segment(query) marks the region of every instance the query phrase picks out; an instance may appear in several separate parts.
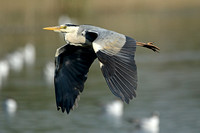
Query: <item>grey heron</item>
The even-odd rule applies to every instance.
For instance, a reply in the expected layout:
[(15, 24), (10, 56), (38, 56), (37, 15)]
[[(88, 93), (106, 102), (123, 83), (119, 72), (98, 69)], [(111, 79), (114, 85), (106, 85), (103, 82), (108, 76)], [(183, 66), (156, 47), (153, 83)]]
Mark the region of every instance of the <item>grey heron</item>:
[(60, 32), (64, 34), (64, 38), (67, 44), (57, 49), (55, 56), (55, 70), (54, 81), (57, 107), (58, 111), (61, 107), (62, 112), (66, 112), (69, 113), (71, 109), (77, 106), (77, 102), (80, 94), (84, 88), (84, 84), (87, 78), (87, 74), (91, 65), (96, 58), (98, 58), (102, 72), (108, 86), (113, 94), (118, 97), (123, 101), (127, 103), (134, 97), (136, 97), (135, 91), (137, 87), (137, 70), (134, 58), (136, 49), (136, 46), (142, 46), (153, 50), (154, 51), (158, 52), (160, 49), (151, 43), (146, 43), (138, 42), (132, 38), (116, 32), (95, 26), (87, 25), (64, 24), (64, 25), (42, 28), (48, 30), (52, 30), (56, 32)]

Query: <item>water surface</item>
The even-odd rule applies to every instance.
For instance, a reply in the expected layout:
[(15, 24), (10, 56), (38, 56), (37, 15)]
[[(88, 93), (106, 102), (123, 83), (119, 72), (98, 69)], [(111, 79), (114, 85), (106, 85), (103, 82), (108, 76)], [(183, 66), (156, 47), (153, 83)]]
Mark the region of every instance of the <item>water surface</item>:
[[(24, 65), (23, 69), (19, 72), (10, 71), (7, 79), (0, 88), (0, 104), (2, 105), (4, 100), (8, 97), (15, 99), (18, 104), (18, 109), (14, 116), (9, 117), (0, 107), (0, 133), (51, 133), (70, 132), (77, 133), (81, 132), (86, 133), (127, 133), (134, 132), (134, 126), (125, 120), (129, 118), (140, 118), (147, 117), (155, 110), (160, 112), (160, 133), (199, 133), (200, 117), (199, 118), (200, 107), (200, 92), (199, 88), (200, 84), (199, 80), (200, 78), (200, 59), (199, 32), (200, 28), (199, 7), (190, 8), (178, 8), (175, 10), (153, 10), (149, 9), (143, 10), (124, 10), (120, 12), (114, 6), (111, 10), (107, 6), (104, 13), (99, 9), (93, 9), (93, 13), (90, 8), (84, 8), (83, 13), (79, 14), (75, 2), (70, 5), (75, 8), (67, 11), (62, 5), (62, 2), (54, 6), (56, 2), (49, 3), (43, 10), (37, 3), (32, 2), (32, 5), (30, 9), (18, 4), (14, 5), (7, 5), (13, 7), (6, 9), (2, 8), (1, 17), (2, 22), (0, 34), (0, 59), (5, 59), (7, 55), (23, 47), (30, 41), (36, 47), (36, 62), (31, 68)], [(69, 15), (80, 23), (92, 24), (114, 30), (125, 34), (131, 36), (139, 41), (155, 41), (157, 46), (161, 47), (161, 52), (157, 53), (143, 48), (137, 48), (136, 55), (136, 60), (138, 68), (138, 76), (139, 80), (137, 94), (137, 98), (131, 101), (130, 105), (125, 105), (123, 117), (118, 122), (105, 120), (102, 114), (100, 105), (116, 98), (109, 90), (100, 71), (98, 61), (94, 63), (90, 70), (86, 84), (79, 103), (79, 107), (73, 111), (68, 115), (57, 111), (55, 103), (54, 88), (52, 84), (47, 85), (45, 81), (44, 69), (46, 64), (54, 61), (54, 54), (56, 49), (64, 43), (63, 38), (56, 33), (43, 31), (42, 27), (46, 26), (57, 25), (59, 16), (64, 15)], [(86, 3), (86, 7), (90, 7), (92, 3)], [(39, 3), (44, 5), (44, 2)]]

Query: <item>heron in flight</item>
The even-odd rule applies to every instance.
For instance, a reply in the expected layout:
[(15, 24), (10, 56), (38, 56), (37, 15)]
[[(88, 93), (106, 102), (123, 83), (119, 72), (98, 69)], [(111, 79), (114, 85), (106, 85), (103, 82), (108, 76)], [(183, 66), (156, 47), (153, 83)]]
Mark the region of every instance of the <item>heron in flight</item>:
[(70, 111), (70, 110), (77, 106), (77, 102), (80, 94), (84, 88), (84, 84), (87, 78), (87, 74), (92, 63), (97, 58), (100, 64), (100, 67), (107, 84), (113, 94), (118, 97), (123, 101), (127, 103), (134, 97), (136, 97), (137, 79), (137, 69), (134, 58), (136, 49), (136, 46), (140, 46), (148, 48), (156, 52), (160, 49), (151, 43), (146, 43), (138, 42), (132, 38), (116, 32), (95, 26), (87, 25), (64, 24), (59, 26), (51, 27), (47, 27), (43, 29), (48, 30), (52, 30), (56, 32), (60, 32), (64, 34), (64, 38), (67, 44), (61, 47), (56, 50), (55, 59), (55, 71), (54, 80), (56, 100), (57, 107), (58, 111), (61, 107), (62, 112), (67, 112), (67, 115)]

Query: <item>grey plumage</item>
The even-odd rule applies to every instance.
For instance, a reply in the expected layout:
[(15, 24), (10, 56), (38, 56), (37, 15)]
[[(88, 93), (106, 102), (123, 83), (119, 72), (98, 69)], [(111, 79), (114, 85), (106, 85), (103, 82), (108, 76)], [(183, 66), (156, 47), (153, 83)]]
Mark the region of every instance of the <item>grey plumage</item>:
[(155, 51), (159, 51), (159, 48), (151, 44), (145, 43), (136, 42), (133, 38), (128, 37), (122, 34), (112, 31), (97, 27), (88, 25), (80, 25), (67, 24), (57, 27), (48, 27), (43, 29), (52, 30), (64, 33), (67, 44), (63, 46), (56, 51), (55, 62), (56, 67), (55, 72), (55, 88), (57, 108), (60, 109), (60, 107), (64, 113), (65, 109), (68, 114), (75, 105), (80, 94), (84, 88), (84, 84), (87, 78), (87, 74), (92, 63), (96, 58), (98, 58), (103, 75), (112, 93), (123, 101), (127, 103), (134, 97), (136, 97), (137, 79), (137, 69), (134, 58), (137, 45), (149, 48)]
[(101, 68), (103, 74), (109, 87), (113, 93), (115, 95), (120, 98), (127, 103), (129, 103), (129, 100), (133, 98), (133, 96), (136, 97), (136, 93), (135, 92), (137, 85), (137, 70), (136, 65), (134, 59), (134, 55), (136, 48), (136, 42), (132, 39), (128, 37), (126, 37), (126, 42), (119, 52), (117, 54), (113, 55), (108, 55), (101, 51), (97, 51), (97, 56), (100, 62), (102, 63)]

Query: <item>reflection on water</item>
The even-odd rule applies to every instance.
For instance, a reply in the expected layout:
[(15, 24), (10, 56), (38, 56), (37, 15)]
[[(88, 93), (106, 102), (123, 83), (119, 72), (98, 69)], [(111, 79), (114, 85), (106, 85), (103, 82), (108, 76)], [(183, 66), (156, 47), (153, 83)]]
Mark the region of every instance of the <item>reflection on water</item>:
[[(177, 4), (169, 1), (162, 5), (158, 0), (158, 4), (141, 1), (142, 2), (134, 2), (128, 1), (127, 3), (111, 2), (111, 5), (106, 5), (100, 1), (96, 2), (89, 0), (83, 2), (58, 0), (50, 2), (46, 0), (39, 2), (39, 0), (26, 2), (23, 0), (24, 4), (19, 3), (13, 4), (1, 0), (0, 17), (1, 22), (0, 29), (1, 50), (0, 48), (0, 104), (3, 105), (3, 101), (8, 98), (15, 99), (18, 105), (14, 117), (8, 119), (2, 107), (0, 109), (0, 133), (22, 132), (36, 133), (83, 132), (89, 132), (100, 133), (104, 132), (113, 133), (128, 133), (136, 131), (134, 126), (126, 121), (126, 119), (133, 118), (143, 118), (155, 110), (160, 111), (160, 133), (167, 133), (171, 132), (180, 133), (199, 133), (200, 120), (199, 116), (200, 108), (199, 98), (200, 61), (199, 32), (200, 28), (199, 7), (196, 1), (184, 2)], [(123, 116), (113, 122), (104, 119), (99, 104), (111, 101), (115, 98), (108, 88), (99, 69), (99, 65), (96, 61), (90, 70), (88, 79), (78, 107), (68, 115), (57, 111), (55, 103), (54, 88), (52, 83), (54, 65), (47, 62), (54, 62), (54, 56), (56, 49), (65, 43), (56, 33), (43, 31), (42, 28), (48, 26), (57, 25), (59, 17), (64, 15), (72, 16), (69, 21), (76, 21), (80, 24), (91, 24), (114, 30), (127, 35), (131, 36), (139, 41), (155, 41), (157, 46), (161, 48), (160, 54), (141, 48), (137, 47), (136, 58), (139, 81), (138, 85), (137, 96), (129, 105), (125, 104)], [(25, 45), (31, 41), (34, 45)], [(29, 52), (25, 52), (24, 48), (27, 48)], [(47, 86), (46, 81), (51, 83)]]

